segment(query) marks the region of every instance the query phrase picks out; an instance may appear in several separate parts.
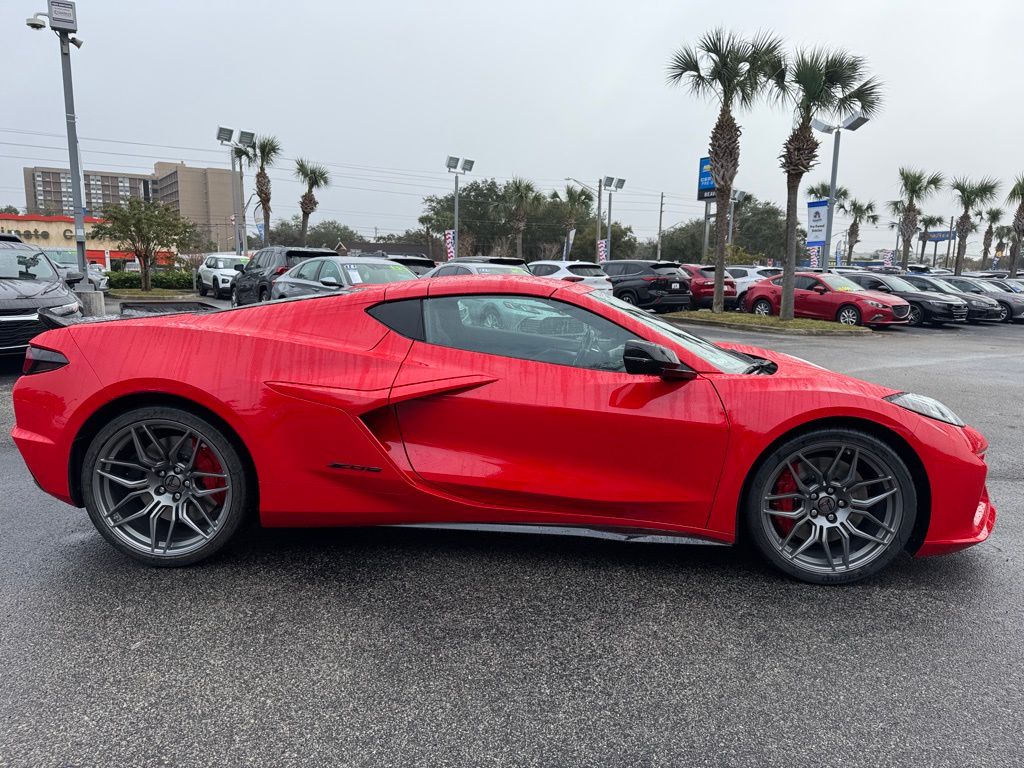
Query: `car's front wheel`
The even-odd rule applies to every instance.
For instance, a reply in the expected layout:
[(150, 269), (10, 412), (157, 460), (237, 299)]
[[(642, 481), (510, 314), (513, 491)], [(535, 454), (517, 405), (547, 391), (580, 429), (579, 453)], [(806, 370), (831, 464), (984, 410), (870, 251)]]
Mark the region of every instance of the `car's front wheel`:
[(859, 310), (855, 307), (851, 305), (843, 305), (837, 314), (837, 321), (842, 324), (852, 326), (857, 326), (861, 324), (861, 315)]
[(1012, 312), (1008, 304), (1001, 303), (1000, 301), (999, 306), (999, 322), (1010, 322), (1012, 318)]
[(245, 469), (237, 448), (218, 427), (192, 413), (177, 408), (152, 406), (134, 409), (119, 416), (102, 428), (89, 444), (82, 466), (82, 491), (87, 511), (95, 527), (115, 548), (141, 562), (158, 566), (183, 566), (208, 558), (228, 543), (245, 518), (252, 494)]
[(905, 547), (915, 524), (917, 502), (916, 489), (905, 463), (888, 444), (871, 435), (852, 429), (813, 430), (784, 442), (761, 462), (750, 483), (746, 504), (746, 522), (749, 533), (760, 552), (775, 566), (798, 579), (817, 584), (849, 583), (873, 575), (889, 564)]
[(911, 304), (908, 317), (908, 323), (910, 326), (919, 327), (924, 323), (924, 313), (922, 307), (917, 304)]
[(205, 283), (201, 277), (200, 277), (198, 281), (199, 285), (198, 287), (199, 293), (201, 297), (205, 297), (208, 292), (207, 287)]

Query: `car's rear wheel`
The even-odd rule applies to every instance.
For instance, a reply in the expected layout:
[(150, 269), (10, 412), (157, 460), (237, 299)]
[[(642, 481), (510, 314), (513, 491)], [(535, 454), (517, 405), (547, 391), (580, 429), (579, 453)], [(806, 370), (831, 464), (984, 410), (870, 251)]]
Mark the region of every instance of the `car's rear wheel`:
[(910, 306), (908, 318), (908, 324), (915, 327), (920, 327), (924, 321), (924, 312), (920, 305), (912, 304)]
[(237, 288), (232, 287), (230, 291), (230, 303), (231, 307), (236, 307), (240, 306), (238, 297), (237, 292)]
[(763, 460), (755, 474), (746, 500), (747, 527), (759, 551), (775, 566), (800, 580), (821, 584), (853, 582), (881, 571), (903, 550), (914, 526), (917, 504), (916, 490), (906, 464), (888, 444), (869, 434), (851, 429), (830, 429), (811, 432), (786, 441)]
[(1008, 304), (1001, 303), (1000, 301), (999, 306), (999, 316), (998, 320), (1001, 322), (1009, 322), (1012, 318), (1012, 312)]
[(629, 291), (624, 291), (618, 298), (622, 301), (629, 304), (633, 305), (637, 305), (637, 297), (633, 292)]
[(89, 516), (100, 533), (121, 552), (149, 565), (178, 566), (199, 562), (221, 549), (232, 537), (244, 520), (251, 495), (244, 466), (237, 449), (218, 427), (189, 412), (177, 408), (154, 406), (135, 409), (117, 417), (99, 431), (89, 446), (82, 467), (83, 496)]
[(759, 299), (753, 304), (752, 309), (753, 314), (764, 316), (770, 316), (772, 313), (772, 304), (766, 299)]
[(259, 293), (259, 300), (262, 304), (262, 302), (266, 302), (270, 300), (270, 294), (267, 288), (260, 288)]
[(746, 291), (745, 291), (737, 296), (736, 305), (736, 309), (741, 312), (745, 311), (746, 299)]
[(845, 305), (838, 311), (836, 319), (839, 323), (852, 326), (859, 326), (861, 323), (861, 313), (857, 308), (851, 305)]

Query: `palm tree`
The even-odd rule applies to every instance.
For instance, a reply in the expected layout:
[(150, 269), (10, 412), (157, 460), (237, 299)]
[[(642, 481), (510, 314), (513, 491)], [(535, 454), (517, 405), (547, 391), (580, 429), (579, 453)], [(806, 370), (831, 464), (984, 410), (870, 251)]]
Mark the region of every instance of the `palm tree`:
[(314, 190), (330, 186), (330, 175), (326, 167), (298, 157), (296, 163), (294, 174), (297, 179), (306, 184), (306, 192), (300, 197), (301, 224), (300, 229), (300, 237), (302, 245), (306, 245), (309, 218), (318, 206), (318, 202), (314, 194)]
[(888, 205), (891, 213), (900, 217), (898, 227), (902, 243), (901, 267), (906, 271), (913, 238), (917, 231), (920, 212), (918, 204), (939, 190), (944, 185), (944, 177), (939, 173), (929, 174), (925, 171), (904, 167), (898, 169), (901, 200), (895, 202), (900, 203), (898, 212), (892, 204)]
[(513, 177), (504, 187), (500, 198), (497, 203), (498, 214), (514, 232), (516, 241), (516, 254), (518, 258), (523, 259), (523, 235), (529, 216), (537, 210), (544, 202), (544, 197), (529, 180), (517, 177)]
[(978, 212), (979, 218), (983, 218), (988, 224), (984, 234), (983, 245), (983, 253), (981, 263), (981, 270), (986, 269), (993, 238), (995, 226), (1002, 220), (1004, 213), (1002, 209), (996, 208), (989, 208), (982, 214)]
[(851, 217), (852, 221), (847, 231), (847, 264), (851, 263), (855, 245), (859, 240), (859, 232), (861, 223), (866, 222), (873, 225), (879, 223), (880, 217), (876, 212), (875, 203), (871, 201), (861, 201), (854, 198), (850, 198), (838, 202), (839, 211)]
[(950, 186), (962, 207), (963, 211), (956, 224), (957, 236), (957, 245), (956, 258), (954, 264), (954, 274), (961, 275), (963, 268), (963, 264), (967, 243), (967, 236), (975, 223), (970, 212), (993, 201), (998, 191), (999, 184), (994, 178), (986, 178), (976, 181), (963, 177), (953, 179)]
[(994, 236), (996, 241), (995, 256), (998, 257), (1005, 253), (1007, 242), (1012, 241), (1014, 234), (1013, 226), (1007, 225), (999, 225), (994, 228)]
[(921, 245), (919, 262), (924, 263), (925, 257), (925, 250), (928, 240), (928, 234), (932, 228), (936, 227), (942, 224), (945, 220), (944, 218), (936, 215), (927, 215), (921, 214), (919, 218), (919, 223), (921, 230), (918, 236)]
[[(593, 195), (588, 189), (576, 187), (571, 185), (566, 185), (564, 193), (560, 193), (556, 190), (550, 193), (550, 200), (558, 204), (566, 234), (566, 242), (568, 247), (568, 233), (575, 228), (578, 220), (589, 215), (594, 199)], [(564, 257), (568, 258), (568, 249)]]
[[(831, 190), (829, 182), (820, 182), (806, 188), (805, 193), (809, 198), (816, 200), (828, 200)], [(836, 191), (835, 199), (838, 203), (849, 199), (849, 193), (848, 189), (842, 186), (837, 186)]]
[[(819, 143), (812, 132), (811, 121), (819, 117), (840, 118), (859, 110), (868, 118), (880, 111), (882, 100), (882, 84), (877, 78), (867, 76), (867, 60), (840, 50), (816, 48), (797, 51), (788, 69), (788, 77), (781, 85), (781, 96), (795, 103), (795, 126), (784, 144), (779, 162), (787, 177), (786, 257), (784, 262), (780, 317), (785, 320), (793, 318), (793, 291), (797, 252), (798, 197), (801, 180), (817, 163)], [(832, 200), (833, 208), (838, 201)]]
[(256, 193), (263, 216), (264, 224), (263, 245), (269, 244), (271, 211), (271, 184), (266, 169), (272, 166), (280, 156), (282, 151), (280, 143), (276, 137), (270, 136), (262, 136), (257, 138), (255, 142), (251, 147), (238, 151), (239, 155), (245, 158), (249, 166), (257, 168), (256, 179)]
[(1021, 244), (1024, 239), (1024, 174), (1020, 174), (1015, 179), (1006, 199), (1007, 203), (1016, 207), (1011, 225), (1014, 233), (1010, 256), (1010, 277), (1016, 277), (1018, 266)]
[[(720, 109), (710, 138), (709, 153), (712, 174), (716, 187), (716, 197), (723, 211), (731, 197), (740, 157), (740, 128), (733, 115), (734, 109), (750, 108), (769, 80), (780, 83), (784, 81), (786, 68), (782, 41), (770, 34), (762, 34), (751, 40), (744, 39), (731, 32), (719, 28), (703, 35), (694, 46), (679, 48), (672, 57), (667, 68), (667, 78), (670, 85), (685, 83), (693, 94), (699, 97), (711, 97), (718, 101)], [(727, 215), (718, 215), (715, 221), (715, 276), (713, 312), (724, 311), (724, 274), (729, 223)]]

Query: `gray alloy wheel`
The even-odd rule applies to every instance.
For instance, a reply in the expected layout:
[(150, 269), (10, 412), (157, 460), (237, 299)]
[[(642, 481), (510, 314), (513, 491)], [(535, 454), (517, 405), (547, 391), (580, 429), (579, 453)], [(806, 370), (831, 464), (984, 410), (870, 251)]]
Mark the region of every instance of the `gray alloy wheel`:
[(916, 304), (911, 304), (909, 312), (908, 321), (909, 325), (916, 327), (918, 327), (922, 325), (924, 321), (924, 314), (922, 308)]
[(759, 299), (754, 304), (752, 308), (752, 313), (756, 315), (765, 316), (770, 316), (772, 313), (772, 307), (770, 302), (766, 299)]
[(890, 446), (869, 434), (850, 429), (820, 430), (789, 440), (764, 459), (753, 479), (747, 501), (747, 526), (761, 553), (778, 568), (801, 580), (819, 584), (852, 582), (878, 572), (903, 550), (914, 526), (917, 505), (916, 490), (905, 464)]
[(1009, 305), (999, 302), (1000, 312), (999, 319), (998, 317), (999, 322), (1010, 322), (1012, 318), (1012, 312)]
[(637, 305), (637, 298), (633, 293), (629, 291), (624, 291), (619, 298), (620, 300), (626, 303), (633, 305)]
[(83, 496), (89, 516), (99, 532), (119, 550), (146, 564), (165, 566), (187, 565), (209, 557), (230, 540), (245, 516), (248, 493), (246, 473), (235, 447), (218, 428), (190, 412), (168, 407), (143, 407), (120, 415), (99, 431), (89, 446), (82, 467)]
[(851, 305), (843, 305), (837, 314), (837, 321), (843, 325), (857, 326), (861, 324), (861, 315), (859, 310), (855, 307)]

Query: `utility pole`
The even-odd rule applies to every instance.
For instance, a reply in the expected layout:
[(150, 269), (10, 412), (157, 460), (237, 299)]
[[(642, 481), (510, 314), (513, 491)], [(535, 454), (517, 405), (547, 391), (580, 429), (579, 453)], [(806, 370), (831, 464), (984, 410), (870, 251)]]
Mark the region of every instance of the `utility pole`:
[(597, 201), (595, 247), (595, 262), (600, 262), (599, 253), (600, 249), (599, 245), (601, 238), (601, 232), (603, 223), (602, 216), (602, 192), (603, 178), (599, 178), (597, 186)]
[(453, 251), (454, 257), (458, 257), (459, 253), (458, 248), (459, 222), (459, 173), (454, 173), (454, 221), (453, 244)]
[(947, 241), (947, 253), (944, 261), (944, 265), (948, 270), (952, 246), (955, 239), (954, 230), (954, 218), (951, 215), (949, 229), (950, 237)]
[(656, 260), (661, 261), (662, 245), (662, 226), (664, 207), (664, 192), (662, 192), (660, 196), (659, 214), (658, 221), (658, 232), (657, 241)]
[[(701, 262), (706, 263), (709, 246), (710, 232), (710, 221), (711, 217), (710, 208), (711, 205), (710, 200), (705, 200), (704, 227), (702, 254)], [(717, 215), (717, 201), (716, 203), (716, 217)]]

